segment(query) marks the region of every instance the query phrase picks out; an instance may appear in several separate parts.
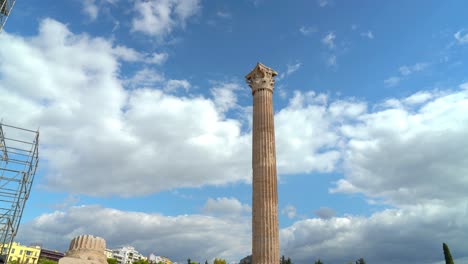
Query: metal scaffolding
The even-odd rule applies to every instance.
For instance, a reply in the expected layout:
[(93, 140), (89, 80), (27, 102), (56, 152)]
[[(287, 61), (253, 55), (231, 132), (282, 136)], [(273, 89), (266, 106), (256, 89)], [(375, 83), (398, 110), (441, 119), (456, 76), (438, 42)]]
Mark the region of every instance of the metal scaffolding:
[(0, 32), (1, 32), (9, 16), (14, 5), (16, 0), (0, 0)]
[(6, 263), (8, 259), (9, 249), (17, 232), (26, 202), (29, 196), (35, 174), (38, 164), (39, 156), (38, 149), (39, 131), (35, 131), (4, 124), (0, 122), (0, 244), (2, 248), (0, 256), (0, 263)]

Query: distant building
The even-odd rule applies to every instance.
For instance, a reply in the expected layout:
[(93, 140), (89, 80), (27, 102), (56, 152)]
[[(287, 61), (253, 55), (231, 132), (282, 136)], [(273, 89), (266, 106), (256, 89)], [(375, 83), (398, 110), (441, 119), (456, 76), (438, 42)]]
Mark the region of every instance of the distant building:
[(46, 249), (43, 248), (40, 253), (40, 254), (39, 258), (43, 258), (54, 261), (58, 261), (60, 258), (64, 257), (65, 254), (56, 250), (52, 250)]
[(137, 251), (136, 251), (134, 247), (128, 246), (126, 246), (119, 249), (114, 249), (112, 252), (112, 258), (114, 258), (117, 260), (118, 264), (130, 264), (134, 262), (139, 260), (143, 260), (145, 258)]
[(172, 264), (172, 262), (169, 258), (161, 256), (158, 256), (152, 253), (151, 253), (148, 258), (148, 262), (154, 264), (161, 263), (168, 264)]
[[(11, 245), (10, 253), (7, 262), (15, 261), (15, 260), (22, 264), (37, 264), (40, 255), (41, 249), (39, 246), (26, 246), (19, 244), (21, 243), (13, 242)], [(7, 254), (9, 249), (8, 245), (4, 245), (3, 247), (2, 245), (2, 252), (3, 254)]]
[(105, 254), (107, 258), (113, 258), (113, 250), (105, 248), (107, 249), (104, 250), (104, 254)]

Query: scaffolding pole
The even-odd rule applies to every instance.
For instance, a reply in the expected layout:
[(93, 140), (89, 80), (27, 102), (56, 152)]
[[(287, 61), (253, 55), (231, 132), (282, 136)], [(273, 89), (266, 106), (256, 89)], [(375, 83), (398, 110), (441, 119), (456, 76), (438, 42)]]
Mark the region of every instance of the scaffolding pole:
[(16, 1), (17, 0), (0, 0), (0, 32), (1, 32), (7, 20)]
[(0, 121), (0, 244), (2, 245), (0, 255), (0, 263), (4, 263), (8, 262), (9, 251), (12, 243), (17, 233), (25, 205), (30, 193), (35, 174), (37, 169), (39, 158), (38, 146), (39, 142), (39, 131), (35, 131), (5, 124)]

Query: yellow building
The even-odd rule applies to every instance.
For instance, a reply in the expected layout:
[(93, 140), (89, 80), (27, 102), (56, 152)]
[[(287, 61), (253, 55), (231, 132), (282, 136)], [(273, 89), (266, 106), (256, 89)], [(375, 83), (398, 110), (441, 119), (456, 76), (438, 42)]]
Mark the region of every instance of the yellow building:
[(107, 247), (104, 251), (104, 253), (106, 256), (106, 258), (113, 258), (113, 251), (111, 249), (107, 249)]
[[(32, 246), (30, 247), (19, 244), (21, 243), (13, 242), (11, 248), (7, 263), (10, 263), (16, 260), (18, 264), (37, 264), (41, 250), (42, 249), (38, 246)], [(8, 253), (8, 247), (2, 247), (4, 253)]]

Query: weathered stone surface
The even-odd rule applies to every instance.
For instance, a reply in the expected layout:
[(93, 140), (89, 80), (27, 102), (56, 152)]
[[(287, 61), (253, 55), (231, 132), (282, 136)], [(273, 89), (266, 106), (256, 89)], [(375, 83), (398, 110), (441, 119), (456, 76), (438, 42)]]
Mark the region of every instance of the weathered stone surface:
[(275, 142), (274, 119), (273, 104), (272, 99), (274, 87), (274, 77), (278, 74), (274, 71), (259, 62), (254, 69), (246, 76), (246, 82), (252, 88), (253, 102), (253, 130), (252, 153), (253, 180), (252, 223), (252, 264), (276, 264), (280, 262), (279, 245), (278, 208), (277, 180)]
[(70, 243), (69, 249), (63, 258), (59, 259), (59, 264), (107, 264), (107, 259), (104, 253), (106, 246), (105, 240), (103, 238), (97, 237), (90, 235), (82, 235), (72, 239)]

